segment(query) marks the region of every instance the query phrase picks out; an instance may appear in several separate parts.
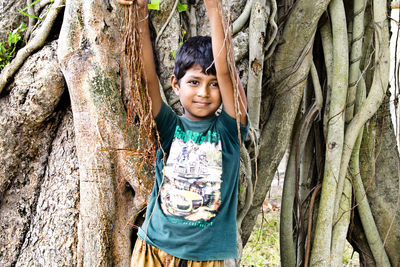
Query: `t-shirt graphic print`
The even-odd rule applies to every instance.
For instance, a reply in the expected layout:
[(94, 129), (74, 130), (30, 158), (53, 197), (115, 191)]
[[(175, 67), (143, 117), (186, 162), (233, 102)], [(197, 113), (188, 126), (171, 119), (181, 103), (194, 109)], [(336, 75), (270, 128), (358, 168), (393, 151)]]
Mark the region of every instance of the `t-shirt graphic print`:
[(177, 125), (175, 132), (174, 137), (166, 164), (164, 168), (164, 181), (161, 192), (161, 206), (163, 213), (177, 223), (184, 223), (199, 226), (205, 226), (209, 225), (211, 219), (216, 216), (219, 207), (221, 203), (222, 163), (221, 141), (219, 134), (209, 131), (205, 133), (199, 133), (188, 130), (185, 132)]

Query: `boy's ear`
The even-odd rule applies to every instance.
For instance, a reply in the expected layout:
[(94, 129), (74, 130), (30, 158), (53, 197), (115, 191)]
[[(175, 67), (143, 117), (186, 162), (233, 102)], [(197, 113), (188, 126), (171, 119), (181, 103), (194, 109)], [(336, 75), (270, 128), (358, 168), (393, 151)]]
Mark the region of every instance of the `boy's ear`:
[(170, 82), (171, 80), (171, 85), (176, 95), (179, 96), (179, 82), (175, 75), (171, 75)]

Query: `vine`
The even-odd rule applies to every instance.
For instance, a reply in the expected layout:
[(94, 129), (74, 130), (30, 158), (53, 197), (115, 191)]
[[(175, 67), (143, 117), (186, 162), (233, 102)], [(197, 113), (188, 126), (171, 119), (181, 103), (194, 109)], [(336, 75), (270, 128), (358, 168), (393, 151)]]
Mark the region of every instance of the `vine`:
[[(141, 57), (143, 48), (141, 42), (140, 33), (138, 27), (139, 17), (137, 3), (125, 7), (124, 11), (125, 21), (125, 31), (123, 37), (123, 52), (125, 65), (128, 71), (129, 89), (129, 98), (127, 108), (127, 115), (128, 127), (132, 127), (134, 132), (137, 136), (137, 148), (129, 148), (136, 160), (135, 165), (139, 178), (145, 177), (151, 174), (152, 170), (151, 166), (155, 161), (156, 152), (159, 146), (159, 138), (154, 120), (152, 114), (152, 107), (144, 70), (144, 59)], [(138, 179), (143, 181), (145, 179)]]

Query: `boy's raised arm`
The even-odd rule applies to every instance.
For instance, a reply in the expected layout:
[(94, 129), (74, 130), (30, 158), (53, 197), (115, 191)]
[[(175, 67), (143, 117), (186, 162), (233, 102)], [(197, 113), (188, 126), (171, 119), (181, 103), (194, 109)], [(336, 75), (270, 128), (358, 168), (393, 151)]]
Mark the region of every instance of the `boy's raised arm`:
[[(208, 14), (211, 29), (212, 45), (213, 54), (214, 58), (217, 77), (218, 82), (225, 111), (232, 117), (236, 117), (235, 111), (233, 83), (229, 71), (227, 59), (227, 45), (220, 12), (218, 9), (218, 5), (217, 0), (203, 0)], [(240, 120), (243, 125), (247, 125), (247, 104), (244, 90), (237, 73), (234, 74), (237, 76), (239, 95), (240, 93), (241, 100), (239, 104), (240, 116)]]
[(150, 37), (148, 15), (147, 0), (135, 0), (131, 1), (125, 0), (115, 0), (121, 5), (131, 5), (135, 1), (137, 1), (137, 8), (139, 8), (139, 13), (138, 28), (141, 36), (142, 44), (142, 56), (144, 65), (144, 69), (150, 97), (152, 102), (152, 113), (155, 118), (159, 112), (161, 107), (162, 101), (158, 79), (155, 66), (152, 45)]

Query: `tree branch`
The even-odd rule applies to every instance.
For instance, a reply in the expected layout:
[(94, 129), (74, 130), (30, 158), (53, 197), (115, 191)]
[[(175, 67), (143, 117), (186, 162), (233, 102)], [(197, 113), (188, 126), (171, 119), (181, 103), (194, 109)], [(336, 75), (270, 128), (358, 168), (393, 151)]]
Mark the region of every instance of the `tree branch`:
[(65, 0), (56, 0), (52, 8), (47, 15), (40, 28), (37, 34), (26, 46), (19, 50), (16, 56), (2, 71), (0, 75), (0, 94), (5, 87), (24, 62), (27, 57), (28, 57), (35, 51), (43, 46), (57, 17), (60, 11), (65, 4)]
[(280, 240), (281, 266), (296, 266), (296, 250), (294, 242), (293, 231), (293, 221), (294, 207), (294, 203), (296, 187), (295, 188), (296, 170), (296, 154), (297, 150), (296, 148), (298, 143), (297, 141), (300, 134), (300, 126), (295, 127), (295, 134), (293, 135), (291, 148), (290, 149), (290, 154), (288, 162), (286, 169), (282, 194), (281, 208), (280, 219)]
[[(26, 40), (29, 40), (31, 34), (35, 25), (36, 19), (33, 17), (29, 17), (27, 30), (26, 31)], [(28, 9), (28, 14), (35, 16), (36, 16), (36, 14), (35, 10), (33, 6), (30, 6)], [(27, 4), (28, 6), (32, 4), (32, 0), (27, 0)]]
[(386, 14), (386, 4), (378, 1), (374, 0), (374, 6), (375, 40), (375, 69), (372, 84), (367, 98), (361, 107), (359, 112), (355, 116), (348, 126), (346, 130), (342, 157), (338, 182), (336, 196), (335, 206), (337, 208), (343, 188), (344, 181), (354, 145), (358, 135), (362, 127), (373, 115), (377, 111), (383, 100), (388, 86), (389, 76), (389, 41), (388, 24)]
[(241, 151), (240, 149), (241, 157), (245, 170), (245, 176), (247, 184), (246, 193), (246, 197), (244, 206), (240, 213), (237, 216), (237, 229), (240, 229), (244, 218), (246, 215), (252, 203), (254, 192), (253, 193), (252, 175), (251, 160), (248, 152), (243, 143), (242, 142)]
[(338, 221), (336, 221), (332, 230), (331, 251), (331, 266), (338, 266), (342, 265), (343, 261), (344, 250), (346, 238), (350, 222), (351, 209), (352, 189), (352, 185), (350, 182), (349, 177), (346, 177), (343, 192), (339, 206), (339, 210), (338, 212), (340, 215)]
[(272, 28), (272, 33), (269, 37), (269, 41), (268, 42), (264, 47), (264, 49), (267, 53), (265, 57), (265, 60), (271, 57), (276, 46), (278, 42), (278, 40), (276, 38), (278, 31), (278, 27), (275, 21), (276, 20), (277, 12), (277, 4), (275, 0), (270, 0), (271, 6), (272, 4), (272, 9), (271, 13), (269, 17), (269, 23)]
[(249, 29), (249, 39), (254, 41), (249, 43), (249, 70), (248, 74), (247, 97), (249, 113), (249, 118), (252, 126), (257, 132), (259, 129), (260, 108), (261, 102), (262, 80), (263, 76), (264, 54), (263, 45), (265, 41), (265, 36), (266, 22), (268, 14), (266, 12), (266, 0), (254, 0), (253, 9), (252, 7)]
[(247, 0), (246, 4), (241, 14), (235, 21), (233, 24), (232, 36), (233, 35), (234, 35), (240, 31), (244, 26), (248, 20), (250, 16), (251, 10), (251, 8), (253, 5), (254, 0)]
[(190, 36), (197, 36), (197, 17), (196, 10), (194, 4), (193, 4), (191, 5), (190, 5), (188, 10), (186, 12), (189, 18), (190, 30)]
[(324, 24), (320, 29), (324, 58), (325, 62), (326, 74), (326, 81), (327, 79), (326, 86), (327, 86), (325, 103), (323, 121), (323, 129), (324, 137), (327, 138), (330, 107), (330, 101), (332, 86), (332, 80), (333, 58), (333, 48), (332, 31), (329, 19)]
[(322, 89), (320, 84), (318, 75), (317, 70), (315, 66), (314, 62), (312, 62), (311, 67), (311, 74), (313, 83), (315, 99), (315, 105), (317, 110), (320, 112), (323, 106), (323, 100)]
[[(242, 226), (244, 243), (250, 235), (252, 227), (259, 212), (259, 208), (263, 202), (276, 170), (282, 158), (291, 139), (293, 126), (304, 88), (305, 82), (304, 77), (307, 77), (310, 69), (311, 58), (310, 53), (305, 53), (301, 60), (299, 66), (295, 66), (305, 49), (312, 47), (312, 43), (320, 17), (325, 12), (330, 0), (323, 0), (313, 1), (299, 0), (294, 7), (292, 15), (288, 19), (283, 30), (282, 37), (283, 42), (277, 48), (274, 54), (273, 63), (275, 68), (272, 83), (278, 84), (287, 77), (290, 72), (292, 77), (286, 83), (290, 89), (290, 93), (283, 93), (276, 96), (274, 100), (274, 107), (271, 112), (268, 121), (261, 132), (260, 137), (260, 143), (258, 169), (257, 173), (260, 178), (257, 184), (257, 188), (255, 192), (253, 204), (246, 217), (246, 225)], [(296, 14), (300, 9), (304, 16), (297, 16)], [(273, 88), (275, 94), (282, 88)]]
[(168, 18), (158, 33), (155, 41), (155, 44), (157, 44), (159, 40), (165, 29), (168, 25), (177, 8), (177, 6), (179, 2), (179, 0), (176, 0), (172, 9)]
[(335, 202), (335, 198), (337, 182), (337, 178), (339, 175), (343, 147), (344, 129), (344, 109), (346, 101), (348, 82), (348, 48), (347, 35), (346, 16), (344, 6), (342, 0), (334, 0), (330, 2), (329, 11), (331, 17), (333, 42), (333, 62), (332, 89), (330, 105), (327, 139), (326, 159), (324, 170), (324, 176), (322, 184), (321, 198), (318, 213), (313, 244), (310, 261), (310, 265), (321, 266), (330, 265), (331, 248), (331, 244), (328, 240), (332, 239), (332, 230)]
[[(359, 164), (360, 160), (360, 150), (364, 129), (364, 125), (361, 129), (356, 141), (350, 161), (349, 172), (351, 178), (352, 178), (354, 189), (355, 200), (364, 232), (376, 264), (380, 266), (390, 266), (388, 258), (374, 219), (369, 205), (366, 193), (361, 176)], [(362, 104), (366, 98), (366, 88), (364, 80), (361, 75), (361, 79), (358, 84), (355, 105), (355, 112), (358, 112)]]
[(346, 123), (350, 122), (354, 115), (354, 105), (356, 93), (358, 78), (359, 80), (360, 65), (360, 61), (362, 53), (362, 49), (363, 41), (362, 37), (364, 33), (364, 13), (366, 5), (365, 0), (354, 0), (354, 11), (353, 32), (352, 36), (350, 60), (349, 86), (347, 98), (346, 116), (345, 117)]
[(313, 215), (314, 206), (316, 197), (319, 192), (321, 188), (321, 184), (320, 184), (316, 186), (312, 194), (310, 202), (309, 211), (308, 223), (307, 234), (307, 246), (306, 250), (304, 263), (304, 267), (308, 267), (309, 258), (310, 258), (311, 245), (311, 241), (312, 237), (311, 238)]

